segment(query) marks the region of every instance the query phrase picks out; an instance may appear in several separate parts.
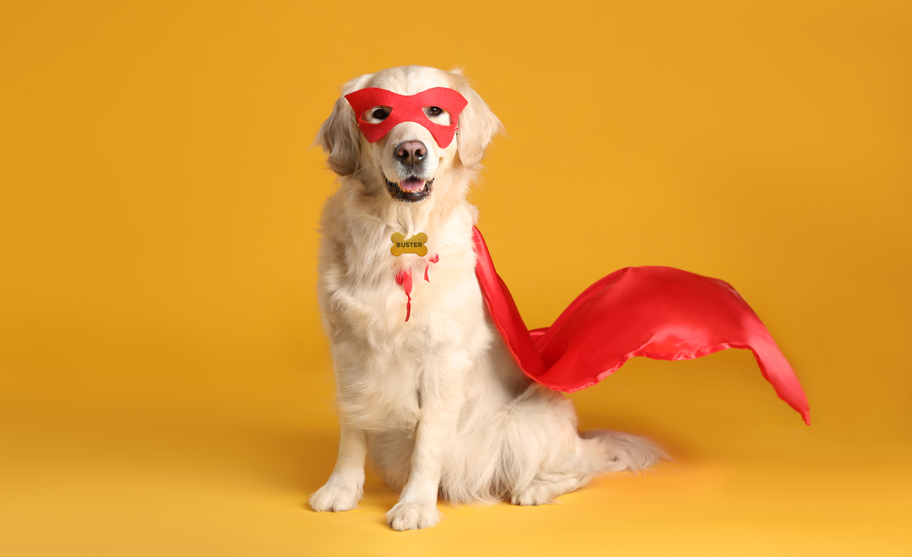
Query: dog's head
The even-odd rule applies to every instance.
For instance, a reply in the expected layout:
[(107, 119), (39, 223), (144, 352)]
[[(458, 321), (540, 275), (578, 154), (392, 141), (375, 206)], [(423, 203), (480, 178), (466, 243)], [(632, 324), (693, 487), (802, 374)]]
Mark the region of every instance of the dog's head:
[[(422, 66), (408, 66), (390, 69), (362, 76), (347, 83), (330, 116), (321, 127), (317, 140), (326, 152), (330, 168), (341, 176), (351, 176), (364, 186), (369, 194), (390, 198), (397, 202), (414, 203), (445, 194), (448, 183), (447, 174), (455, 170), (471, 170), (479, 165), (487, 146), (500, 128), (500, 122), (458, 71), (448, 72)], [(414, 118), (395, 118), (390, 115), (397, 109), (403, 114), (408, 103), (413, 105)], [(355, 93), (370, 88), (380, 89), (376, 98)], [(389, 119), (398, 122), (387, 131), (383, 123)], [(369, 141), (358, 124), (359, 119), (366, 133), (374, 132)], [(454, 123), (458, 129), (454, 139), (450, 140)], [(456, 111), (459, 122), (454, 122)]]

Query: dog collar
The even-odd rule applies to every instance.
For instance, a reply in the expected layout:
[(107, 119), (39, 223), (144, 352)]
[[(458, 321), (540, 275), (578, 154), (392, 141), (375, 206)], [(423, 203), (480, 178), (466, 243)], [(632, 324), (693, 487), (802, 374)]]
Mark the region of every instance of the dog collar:
[[(393, 127), (403, 122), (414, 122), (428, 129), (441, 148), (445, 148), (451, 143), (458, 128), (458, 119), (462, 110), (467, 106), (468, 102), (463, 96), (453, 89), (439, 87), (429, 89), (413, 95), (401, 95), (385, 89), (377, 88), (367, 88), (356, 91), (345, 96), (355, 113), (358, 125), (362, 133), (369, 143), (376, 142), (387, 134)], [(428, 118), (423, 109), (429, 107), (440, 107), (450, 114), (450, 125), (436, 124)], [(389, 107), (391, 111), (387, 118), (377, 123), (368, 122), (363, 119), (367, 111), (376, 107)]]

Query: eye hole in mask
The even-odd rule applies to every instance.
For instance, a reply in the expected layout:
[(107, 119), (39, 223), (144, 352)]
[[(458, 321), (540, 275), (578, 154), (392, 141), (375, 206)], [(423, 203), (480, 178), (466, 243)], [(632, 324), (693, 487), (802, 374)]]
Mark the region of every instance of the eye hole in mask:
[(390, 115), (392, 111), (392, 107), (377, 107), (367, 112), (370, 112), (370, 117), (365, 119), (375, 120), (379, 122), (384, 120)]

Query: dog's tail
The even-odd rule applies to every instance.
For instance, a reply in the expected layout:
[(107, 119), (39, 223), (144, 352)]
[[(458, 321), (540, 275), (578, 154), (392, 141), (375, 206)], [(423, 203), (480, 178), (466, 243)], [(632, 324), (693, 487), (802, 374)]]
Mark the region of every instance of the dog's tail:
[(625, 433), (605, 430), (594, 430), (582, 433), (583, 443), (589, 450), (587, 456), (590, 466), (598, 472), (617, 472), (627, 470), (635, 472), (649, 467), (661, 460), (672, 460), (665, 452), (651, 441), (643, 437)]

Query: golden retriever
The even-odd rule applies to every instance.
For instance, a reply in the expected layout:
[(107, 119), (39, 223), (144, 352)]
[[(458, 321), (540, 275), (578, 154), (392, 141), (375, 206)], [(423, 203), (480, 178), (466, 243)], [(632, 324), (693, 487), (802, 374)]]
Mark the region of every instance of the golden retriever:
[[(318, 292), (324, 327), (331, 343), (341, 434), (337, 463), (326, 484), (309, 498), (314, 511), (343, 511), (355, 508), (362, 494), (367, 454), (386, 485), (402, 494), (386, 517), (393, 530), (426, 528), (438, 523), (437, 495), (453, 502), (490, 502), (505, 499), (521, 505), (539, 505), (580, 487), (601, 472), (639, 469), (655, 463), (663, 454), (646, 439), (606, 430), (579, 434), (571, 401), (525, 377), (512, 358), (488, 315), (476, 277), (472, 233), (478, 210), (466, 201), (467, 189), (476, 175), (485, 150), (502, 125), (459, 72), (410, 65), (362, 76), (348, 82), (316, 139), (327, 153), (329, 167), (339, 175), (339, 188), (327, 201), (322, 214)], [(455, 89), (468, 103), (459, 117), (456, 138), (443, 149), (425, 126), (411, 120), (398, 123), (381, 139), (369, 143), (359, 129), (354, 111), (344, 96), (369, 86), (411, 96), (435, 87)], [(426, 233), (427, 254), (391, 255), (391, 237), (396, 232), (407, 238)], [(451, 114), (438, 107), (423, 107), (429, 121), (446, 126)], [(389, 115), (389, 107), (375, 106), (359, 116), (366, 122), (379, 122)], [(404, 281), (412, 283), (410, 297), (406, 296)]]

